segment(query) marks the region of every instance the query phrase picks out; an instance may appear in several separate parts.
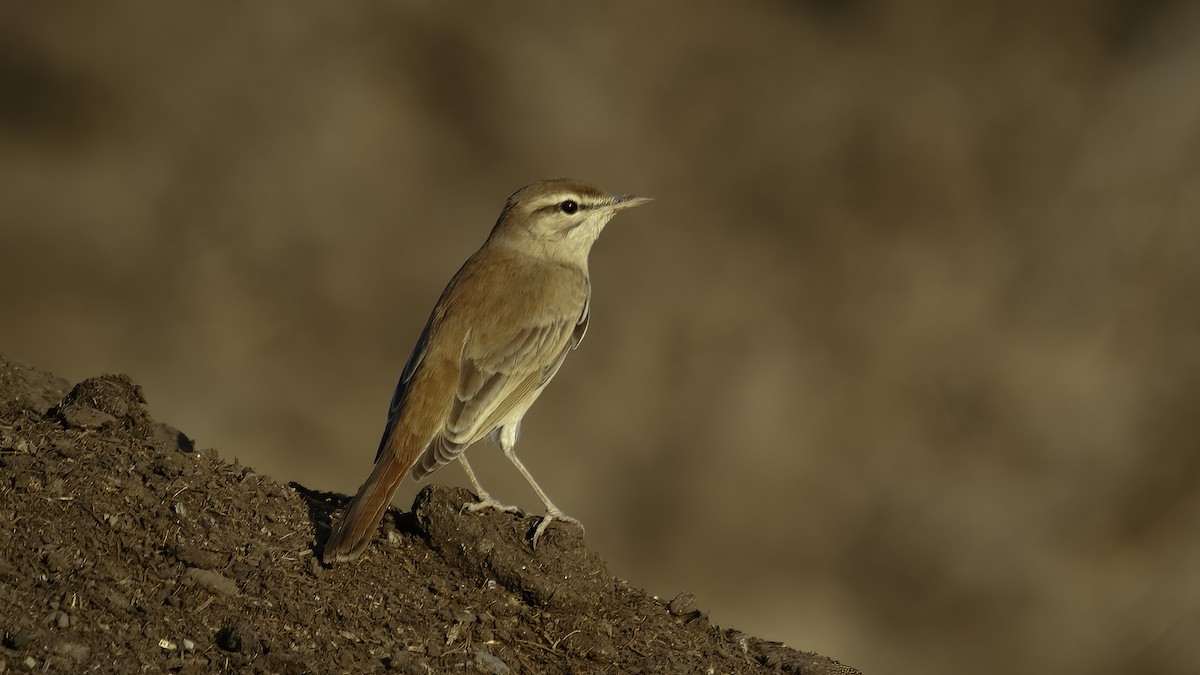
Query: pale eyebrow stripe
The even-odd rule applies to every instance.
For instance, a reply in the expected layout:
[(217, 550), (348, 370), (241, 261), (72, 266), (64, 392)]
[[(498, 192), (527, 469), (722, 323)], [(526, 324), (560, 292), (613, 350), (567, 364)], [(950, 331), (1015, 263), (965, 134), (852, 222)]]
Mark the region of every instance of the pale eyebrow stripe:
[(581, 209), (593, 209), (602, 204), (604, 200), (591, 196), (586, 196), (571, 192), (564, 192), (546, 196), (542, 199), (534, 209), (536, 211), (540, 211), (550, 209), (557, 209), (558, 205), (568, 199), (576, 202)]

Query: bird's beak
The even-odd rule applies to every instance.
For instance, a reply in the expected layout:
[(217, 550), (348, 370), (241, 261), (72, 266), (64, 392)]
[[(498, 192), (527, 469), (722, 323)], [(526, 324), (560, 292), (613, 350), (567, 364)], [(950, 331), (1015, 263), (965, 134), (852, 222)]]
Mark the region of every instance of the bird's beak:
[(614, 195), (610, 206), (614, 211), (618, 211), (642, 205), (654, 201), (654, 198), (631, 195)]

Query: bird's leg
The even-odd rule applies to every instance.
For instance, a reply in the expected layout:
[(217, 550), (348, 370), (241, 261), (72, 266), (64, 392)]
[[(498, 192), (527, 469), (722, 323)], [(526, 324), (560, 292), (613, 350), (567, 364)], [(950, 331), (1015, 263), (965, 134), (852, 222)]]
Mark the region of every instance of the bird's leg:
[(521, 509), (514, 505), (505, 505), (494, 498), (482, 487), (466, 459), (464, 454), (460, 454), (458, 458), (464, 471), (469, 479), (478, 498), (477, 502), (469, 502), (463, 505), (464, 510), (474, 512), (486, 509), (492, 509), (521, 515)]
[(483, 488), (463, 454), (458, 456), (459, 460), (477, 496), (478, 501), (465, 503), (463, 509), (470, 512), (476, 512), (486, 509), (490, 509), (517, 514), (522, 514), (521, 509), (514, 505), (507, 505), (500, 502), (493, 497)]
[(583, 526), (578, 519), (565, 514), (554, 504), (536, 482), (531, 474), (516, 456), (514, 445), (503, 444), (502, 448), (506, 456), (524, 477), (544, 504), (546, 511), (534, 532), (532, 539), (532, 547), (536, 549), (536, 543), (552, 521), (559, 520), (575, 524), (582, 530)]

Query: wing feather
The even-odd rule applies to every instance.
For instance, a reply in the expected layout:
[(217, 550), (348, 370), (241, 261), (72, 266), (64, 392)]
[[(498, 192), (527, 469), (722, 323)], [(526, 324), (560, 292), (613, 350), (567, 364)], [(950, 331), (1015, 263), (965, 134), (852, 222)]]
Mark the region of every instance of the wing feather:
[(409, 388), (416, 373), (420, 368), (424, 360), (426, 349), (434, 319), (430, 317), (407, 361), (399, 379), (390, 404), (385, 428), (374, 461), (378, 462), (384, 451), (388, 440), (399, 418), (400, 411), (408, 394)]
[(502, 347), (486, 352), (469, 343), (464, 345), (458, 390), (445, 425), (413, 467), (414, 478), (419, 479), (455, 459), (465, 448), (487, 436), (503, 424), (517, 422), (561, 365), (569, 351), (577, 345), (587, 324), (586, 306), (582, 316), (544, 323), (522, 330)]

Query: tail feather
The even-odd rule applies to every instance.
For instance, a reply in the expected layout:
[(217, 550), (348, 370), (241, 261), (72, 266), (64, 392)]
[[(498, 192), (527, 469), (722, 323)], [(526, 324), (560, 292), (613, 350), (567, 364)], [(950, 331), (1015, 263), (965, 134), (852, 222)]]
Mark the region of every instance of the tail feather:
[(398, 462), (394, 454), (385, 452), (366, 481), (359, 489), (341, 520), (335, 525), (324, 549), (323, 561), (327, 564), (354, 560), (367, 548), (384, 514), (409, 467), (404, 463)]
[(373, 471), (352, 500), (344, 516), (334, 527), (325, 547), (322, 560), (327, 564), (354, 560), (367, 548), (383, 515), (403, 478), (419, 455), (438, 435), (445, 422), (458, 381), (458, 369), (454, 361), (426, 355), (419, 359), (420, 369), (411, 375), (412, 382), (402, 378), (400, 386), (405, 387), (404, 396), (399, 393), (395, 397)]

